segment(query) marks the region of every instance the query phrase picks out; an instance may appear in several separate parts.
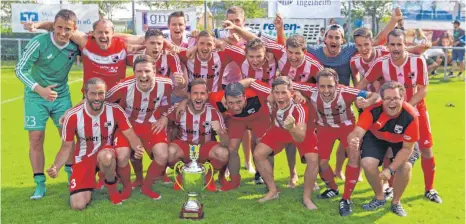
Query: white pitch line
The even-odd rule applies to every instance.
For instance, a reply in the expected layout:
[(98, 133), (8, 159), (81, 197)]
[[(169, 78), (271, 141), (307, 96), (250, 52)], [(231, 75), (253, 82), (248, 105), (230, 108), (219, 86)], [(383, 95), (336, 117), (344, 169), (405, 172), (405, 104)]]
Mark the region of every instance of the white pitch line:
[[(1, 102), (2, 105), (8, 103), (18, 100), (18, 99), (22, 99), (24, 96), (25, 95), (21, 96), (5, 100)], [(78, 82), (82, 82), (82, 79), (76, 79), (78, 80), (69, 81), (68, 84), (72, 84)]]

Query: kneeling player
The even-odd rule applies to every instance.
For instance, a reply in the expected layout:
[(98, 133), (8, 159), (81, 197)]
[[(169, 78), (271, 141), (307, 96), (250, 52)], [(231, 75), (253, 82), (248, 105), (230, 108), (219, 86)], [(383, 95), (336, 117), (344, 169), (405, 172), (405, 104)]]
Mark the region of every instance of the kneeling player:
[[(348, 142), (352, 150), (358, 150), (361, 140), (361, 164), (365, 172), (368, 181), (375, 193), (375, 197), (367, 204), (363, 205), (364, 210), (375, 210), (385, 205), (386, 201), (383, 190), (382, 181), (390, 179), (391, 176), (395, 175), (394, 186), (394, 194), (391, 205), (391, 210), (396, 214), (400, 216), (408, 215), (401, 205), (400, 200), (403, 193), (411, 178), (412, 166), (419, 156), (419, 152), (414, 150), (415, 143), (419, 140), (419, 125), (418, 116), (415, 108), (404, 100), (405, 94), (405, 89), (401, 83), (390, 81), (381, 86), (380, 94), (383, 100), (366, 109), (360, 116), (356, 128), (348, 135)], [(395, 157), (393, 162), (380, 173), (378, 168), (382, 163), (383, 159), (389, 147), (391, 148)]]
[[(225, 125), (222, 117), (219, 112), (210, 105), (205, 105), (209, 96), (206, 81), (202, 79), (194, 79), (188, 86), (188, 103), (186, 111), (178, 118), (176, 116), (176, 110), (175, 106), (169, 109), (169, 120), (174, 120), (178, 126), (179, 130), (177, 138), (169, 144), (169, 156), (168, 160), (171, 167), (178, 161), (182, 160), (185, 162), (190, 162), (189, 152), (190, 148), (189, 145), (200, 145), (199, 157), (198, 162), (202, 163), (208, 161), (212, 164), (215, 170), (220, 170), (227, 164), (229, 156), (228, 149), (223, 145), (227, 145), (228, 136), (225, 130)], [(206, 190), (215, 192), (217, 189), (214, 181), (211, 181)], [(222, 143), (217, 142), (214, 136), (214, 132), (218, 134)], [(213, 174), (209, 172), (206, 177), (206, 181), (210, 179)], [(181, 176), (177, 175), (178, 182), (181, 182)], [(176, 191), (179, 187), (176, 183), (174, 187)]]
[(311, 195), (318, 171), (318, 153), (316, 144), (317, 140), (313, 129), (307, 129), (308, 115), (307, 106), (295, 103), (292, 99), (293, 90), (290, 78), (282, 76), (273, 81), (272, 86), (273, 105), (269, 104), (272, 113), (272, 117), (274, 125), (267, 132), (255, 149), (254, 156), (256, 166), (269, 190), (269, 192), (258, 202), (264, 202), (278, 198), (279, 193), (273, 178), (273, 171), (272, 166), (268, 160), (269, 155), (275, 155), (280, 152), (288, 143), (295, 144), (298, 148), (301, 158), (305, 160), (307, 164), (304, 180), (303, 204), (310, 210), (317, 209), (311, 199)]
[(95, 186), (95, 178), (96, 166), (105, 173), (105, 182), (107, 187), (111, 202), (119, 205), (122, 201), (116, 185), (117, 179), (115, 175), (116, 167), (116, 151), (119, 151), (113, 146), (114, 133), (117, 125), (121, 131), (115, 135), (123, 134), (122, 138), (126, 137), (136, 152), (137, 157), (142, 157), (144, 149), (141, 147), (142, 143), (133, 130), (122, 109), (118, 105), (105, 102), (106, 85), (104, 81), (98, 78), (90, 78), (85, 85), (85, 101), (79, 104), (67, 112), (63, 125), (62, 138), (62, 145), (51, 168), (47, 170), (48, 175), (53, 178), (57, 177), (59, 170), (65, 163), (71, 152), (75, 134), (77, 138), (77, 142), (75, 150), (75, 163), (73, 167), (70, 184), (70, 200), (71, 208), (75, 210), (83, 210), (91, 200), (91, 193)]

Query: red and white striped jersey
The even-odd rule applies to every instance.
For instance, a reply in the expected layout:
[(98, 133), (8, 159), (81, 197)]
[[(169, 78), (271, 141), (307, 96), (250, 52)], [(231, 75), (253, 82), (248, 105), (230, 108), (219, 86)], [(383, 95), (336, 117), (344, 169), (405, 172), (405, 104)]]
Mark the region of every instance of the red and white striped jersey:
[(296, 124), (300, 123), (304, 123), (307, 124), (309, 117), (308, 110), (307, 106), (302, 104), (298, 104), (291, 100), (290, 103), (289, 107), (283, 110), (279, 109), (275, 106), (271, 105), (271, 103), (268, 103), (269, 111), (270, 109), (273, 121), (273, 124), (277, 127), (284, 128), (284, 121), (290, 114), (295, 120)]
[(222, 129), (226, 128), (222, 115), (215, 109), (209, 104), (205, 104), (204, 111), (198, 114), (194, 114), (188, 106), (185, 113), (177, 119), (176, 116), (176, 104), (169, 108), (168, 117), (169, 119), (175, 121), (179, 128), (177, 139), (187, 142), (189, 144), (204, 144), (210, 141), (216, 141), (214, 134), (213, 136), (212, 121), (218, 121)]
[[(173, 73), (178, 72), (182, 73), (181, 64), (179, 58), (176, 54), (161, 54), (159, 58), (157, 58), (154, 64), (156, 73), (157, 75), (161, 75), (167, 77), (171, 77)], [(134, 60), (140, 55), (146, 55), (145, 52), (147, 50), (143, 49), (145, 50), (137, 54), (132, 54), (128, 55), (127, 65), (132, 66), (134, 65)]]
[(106, 83), (108, 88), (110, 88), (117, 84), (120, 80), (125, 78), (126, 74), (126, 64), (127, 54), (126, 45), (124, 41), (116, 37), (112, 38), (110, 47), (106, 50), (102, 50), (97, 44), (93, 38), (89, 36), (86, 45), (82, 48), (81, 48), (83, 64), (83, 85), (90, 79), (96, 77), (103, 79)]
[(294, 83), (292, 87), (299, 91), (306, 97), (310, 99), (310, 102), (316, 112), (317, 116), (316, 123), (321, 126), (324, 126), (338, 128), (342, 123), (346, 126), (355, 125), (355, 118), (353, 110), (351, 106), (358, 96), (366, 98), (367, 94), (366, 90), (361, 90), (342, 85), (338, 85), (336, 88), (336, 97), (332, 101), (328, 102), (324, 102), (319, 94), (317, 85), (309, 83)]
[(413, 96), (417, 91), (417, 85), (428, 86), (428, 76), (427, 65), (424, 58), (420, 55), (416, 55), (408, 53), (405, 62), (400, 66), (396, 66), (392, 61), (390, 55), (383, 56), (376, 60), (367, 72), (366, 79), (371, 83), (375, 81), (381, 77), (386, 81), (395, 81), (399, 82), (405, 86), (406, 90), (406, 96), (405, 100), (410, 101)]
[[(350, 66), (352, 71), (358, 71), (361, 77), (361, 79), (365, 77), (366, 73), (369, 69), (372, 63), (374, 62), (380, 57), (390, 54), (389, 50), (384, 46), (382, 46), (378, 45), (380, 46), (376, 46), (371, 50), (375, 51), (375, 55), (374, 59), (370, 62), (365, 62), (362, 57), (359, 53), (353, 56), (350, 61)], [(354, 73), (353, 76), (355, 75)]]
[[(194, 38), (192, 37), (190, 32), (185, 30), (182, 36), (181, 46), (180, 44), (179, 47), (188, 48), (195, 46), (196, 42), (196, 38)], [(170, 33), (170, 30), (163, 30), (162, 32), (165, 39), (169, 40), (171, 43), (175, 44), (172, 40)]]
[(104, 102), (102, 110), (98, 116), (93, 116), (88, 113), (86, 106), (87, 102), (79, 104), (72, 108), (65, 114), (61, 136), (62, 140), (68, 142), (74, 140), (75, 135), (77, 139), (74, 155), (76, 164), (95, 154), (104, 146), (109, 145), (113, 145), (114, 133), (117, 126), (122, 132), (132, 127), (131, 124), (125, 115), (121, 107), (115, 104)]
[(246, 57), (244, 50), (238, 48), (234, 48), (228, 45), (227, 45), (224, 50), (227, 55), (241, 68), (242, 78), (254, 78), (263, 82), (267, 83), (271, 85), (272, 81), (276, 76), (276, 70), (277, 66), (272, 54), (271, 57), (267, 57), (267, 52), (266, 54), (266, 58), (261, 68), (257, 69), (253, 69), (250, 65)]
[(179, 51), (179, 56), (180, 60), (186, 64), (188, 75), (189, 82), (190, 82), (197, 78), (201, 78), (206, 80), (207, 84), (208, 90), (212, 92), (216, 92), (222, 89), (222, 83), (224, 72), (225, 66), (232, 61), (226, 54), (224, 51), (213, 51), (211, 58), (207, 61), (203, 61), (198, 58), (197, 54), (192, 58), (188, 58), (186, 54), (186, 49)]
[(309, 82), (312, 77), (316, 78), (318, 72), (324, 68), (319, 62), (313, 59), (309, 55), (305, 54), (303, 62), (297, 67), (293, 68), (288, 60), (287, 52), (285, 47), (274, 42), (266, 41), (264, 40), (265, 45), (268, 52), (270, 52), (274, 55), (275, 59), (278, 63), (278, 67), (281, 75), (290, 77), (293, 81), (302, 82)]
[(172, 91), (172, 82), (169, 78), (158, 76), (155, 77), (155, 85), (150, 91), (144, 92), (138, 89), (135, 76), (125, 79), (107, 92), (106, 100), (110, 102), (115, 102), (119, 101), (120, 106), (124, 109), (126, 115), (131, 122), (142, 123), (148, 123), (146, 122), (154, 123), (162, 115), (166, 115), (167, 111), (171, 104), (170, 96)]

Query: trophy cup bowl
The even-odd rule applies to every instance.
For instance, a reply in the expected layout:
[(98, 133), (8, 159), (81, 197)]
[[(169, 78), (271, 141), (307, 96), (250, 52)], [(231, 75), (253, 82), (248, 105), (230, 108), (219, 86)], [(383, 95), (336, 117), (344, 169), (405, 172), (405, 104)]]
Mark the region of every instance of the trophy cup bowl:
[[(213, 166), (209, 163), (201, 164), (196, 161), (196, 156), (190, 156), (192, 161), (186, 164), (180, 161), (174, 165), (174, 170), (179, 172), (182, 176), (182, 183), (179, 183), (176, 177), (174, 179), (184, 192), (185, 191), (188, 195), (188, 200), (182, 207), (180, 213), (180, 219), (201, 219), (204, 217), (203, 206), (198, 200), (198, 197), (201, 191), (205, 189), (208, 184), (212, 181), (213, 177), (205, 185), (205, 174), (211, 169), (213, 173)], [(195, 154), (194, 150), (195, 146), (191, 146), (193, 154)]]

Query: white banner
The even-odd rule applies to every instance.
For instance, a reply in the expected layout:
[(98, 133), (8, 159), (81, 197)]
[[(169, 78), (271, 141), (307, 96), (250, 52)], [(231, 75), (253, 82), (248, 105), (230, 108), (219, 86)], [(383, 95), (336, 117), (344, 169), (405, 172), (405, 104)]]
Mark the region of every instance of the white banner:
[(186, 19), (186, 30), (192, 30), (196, 29), (197, 20), (196, 15), (196, 8), (187, 8), (189, 9), (166, 10), (148, 11), (144, 11), (136, 10), (136, 35), (144, 35), (146, 30), (150, 28), (155, 28), (163, 30), (168, 29), (168, 18), (170, 14), (176, 11), (183, 11), (185, 15)]
[(268, 17), (275, 17), (277, 12), (281, 14), (284, 18), (328, 18), (341, 17), (341, 4), (340, 0), (272, 0), (268, 2)]
[[(23, 29), (23, 23), (29, 20), (34, 22), (47, 21), (54, 21), (55, 15), (62, 9), (68, 9), (73, 11), (77, 16), (78, 20), (77, 25), (79, 30), (84, 32), (93, 31), (92, 24), (99, 19), (98, 9), (98, 5), (94, 4), (49, 4), (11, 4), (12, 10), (12, 19), (11, 24), (12, 28), (12, 32), (26, 33), (27, 31)], [(38, 32), (45, 32), (47, 31), (38, 30)]]
[[(288, 19), (284, 18), (284, 27), (286, 38), (294, 34), (302, 34), (306, 39), (308, 43), (316, 43), (318, 39), (320, 32), (320, 28), (324, 26), (324, 19)], [(247, 19), (245, 25), (246, 26), (254, 30), (259, 30), (264, 33), (270, 36), (276, 37), (276, 29), (273, 23), (273, 18), (262, 18), (258, 19)]]

